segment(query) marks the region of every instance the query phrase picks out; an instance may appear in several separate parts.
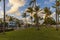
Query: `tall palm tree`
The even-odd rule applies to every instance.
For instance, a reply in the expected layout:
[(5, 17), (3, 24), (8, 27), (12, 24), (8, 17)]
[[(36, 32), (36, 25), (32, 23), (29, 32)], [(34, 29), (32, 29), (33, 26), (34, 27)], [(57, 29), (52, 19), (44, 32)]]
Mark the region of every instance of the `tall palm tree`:
[(52, 7), (55, 8), (56, 8), (56, 30), (58, 30), (59, 19), (59, 15), (60, 11), (59, 8), (60, 4), (59, 0), (56, 0), (56, 2), (55, 6)]
[[(30, 5), (32, 5), (32, 7), (33, 11), (30, 13), (36, 12), (35, 16), (34, 14), (35, 17), (34, 17), (36, 24), (36, 26), (38, 29), (39, 30), (38, 22), (39, 24), (38, 18), (39, 20), (38, 16), (39, 6), (36, 5), (36, 0), (31, 0)], [(33, 6), (32, 4), (33, 2)]]
[[(31, 15), (33, 14), (34, 10), (33, 9), (35, 5), (35, 1), (37, 0), (31, 0), (29, 4), (29, 7), (27, 9), (29, 10), (25, 11), (31, 13)], [(34, 17), (30, 16), (31, 20), (31, 23), (33, 18)]]
[(59, 14), (59, 10), (60, 2), (57, 0), (56, 0), (56, 30), (58, 30), (59, 19), (59, 15), (58, 12)]
[(39, 20), (38, 13), (40, 9), (39, 10), (40, 7), (39, 6), (35, 6), (35, 10), (34, 11), (36, 12), (35, 17), (36, 24), (38, 31), (39, 29)]
[(32, 16), (33, 12), (33, 8), (32, 7), (28, 7), (28, 10), (25, 11), (32, 14), (30, 15), (31, 23), (33, 18)]

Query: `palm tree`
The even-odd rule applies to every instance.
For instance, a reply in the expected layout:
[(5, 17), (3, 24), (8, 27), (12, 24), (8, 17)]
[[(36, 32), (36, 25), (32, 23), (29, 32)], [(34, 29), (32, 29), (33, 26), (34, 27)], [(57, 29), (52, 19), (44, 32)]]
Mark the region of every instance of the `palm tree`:
[(33, 5), (32, 7), (36, 6), (36, 0), (30, 0), (32, 1), (28, 4), (30, 5), (34, 4)]
[[(38, 17), (39, 6), (36, 5), (36, 0), (31, 0), (30, 5), (32, 5), (32, 8), (31, 8), (31, 15), (33, 12), (36, 12), (36, 14), (34, 15), (34, 18), (36, 23), (36, 26), (38, 29), (39, 30), (39, 26), (38, 25), (39, 24), (39, 20), (38, 19), (40, 19)], [(32, 3), (34, 4), (32, 5)], [(38, 27), (37, 26), (38, 26)]]
[(58, 24), (59, 20), (59, 13), (58, 15), (59, 11), (60, 2), (57, 0), (56, 1), (56, 30), (58, 30), (58, 26), (59, 22)]
[(35, 10), (34, 11), (36, 12), (35, 17), (36, 24), (38, 31), (39, 29), (39, 20), (38, 13), (40, 9), (39, 10), (40, 7), (39, 6), (35, 6)]
[(12, 19), (11, 15), (9, 21), (13, 21), (13, 17)]
[(51, 13), (50, 9), (46, 7), (44, 9), (45, 14), (46, 12), (45, 19), (46, 23), (48, 21), (46, 20), (49, 16), (50, 18)]
[(22, 13), (24, 14), (22, 15), (25, 19), (26, 24), (25, 22), (27, 28), (27, 22), (26, 17), (27, 17), (26, 13)]
[(60, 4), (59, 0), (56, 0), (56, 2), (55, 6), (52, 7), (55, 8), (56, 8), (56, 30), (58, 30), (58, 26), (59, 22), (58, 24), (59, 20), (59, 15), (60, 11), (59, 8)]
[(50, 16), (51, 12), (49, 8), (47, 6), (46, 8), (45, 6), (44, 11), (46, 14), (45, 18), (49, 16)]
[(16, 18), (17, 29), (19, 27), (20, 23), (21, 22), (17, 19)]
[[(32, 7), (28, 7), (28, 10), (25, 11), (32, 14), (31, 15), (33, 14), (33, 8)], [(33, 17), (31, 16), (30, 15), (31, 21), (32, 22)]]

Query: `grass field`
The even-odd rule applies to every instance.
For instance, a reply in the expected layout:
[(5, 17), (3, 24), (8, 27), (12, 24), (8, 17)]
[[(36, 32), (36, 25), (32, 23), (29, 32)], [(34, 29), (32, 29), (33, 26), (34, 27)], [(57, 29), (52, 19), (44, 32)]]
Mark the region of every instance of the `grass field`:
[(21, 30), (13, 31), (7, 32), (3, 35), (1, 32), (0, 36), (0, 40), (60, 40), (60, 30), (58, 31), (55, 30), (55, 28), (51, 28), (41, 27), (39, 31), (34, 28), (30, 28)]

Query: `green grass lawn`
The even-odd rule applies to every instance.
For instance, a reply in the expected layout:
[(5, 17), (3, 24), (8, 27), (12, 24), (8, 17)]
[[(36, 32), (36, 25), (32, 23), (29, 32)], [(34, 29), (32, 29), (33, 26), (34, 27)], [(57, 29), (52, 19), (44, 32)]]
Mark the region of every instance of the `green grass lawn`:
[(3, 35), (4, 34), (0, 34), (0, 40), (60, 40), (60, 30), (58, 31), (55, 30), (55, 28), (51, 28), (41, 27), (39, 31), (34, 28), (30, 28), (22, 30), (13, 31), (9, 32), (5, 32), (7, 33)]

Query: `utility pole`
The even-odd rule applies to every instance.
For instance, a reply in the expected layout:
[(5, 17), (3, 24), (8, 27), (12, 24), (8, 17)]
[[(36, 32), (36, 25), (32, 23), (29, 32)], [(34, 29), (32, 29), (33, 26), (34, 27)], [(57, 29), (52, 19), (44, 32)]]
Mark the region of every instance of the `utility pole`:
[(3, 22), (4, 20), (3, 29), (3, 33), (5, 33), (5, 0), (3, 0), (4, 8), (3, 9), (4, 13)]

